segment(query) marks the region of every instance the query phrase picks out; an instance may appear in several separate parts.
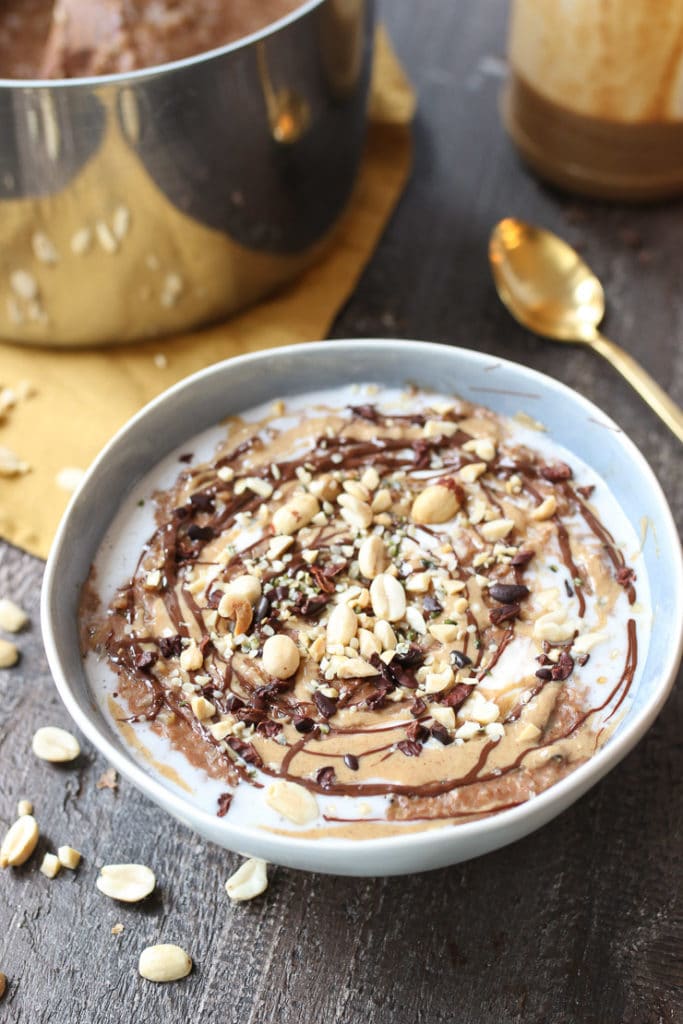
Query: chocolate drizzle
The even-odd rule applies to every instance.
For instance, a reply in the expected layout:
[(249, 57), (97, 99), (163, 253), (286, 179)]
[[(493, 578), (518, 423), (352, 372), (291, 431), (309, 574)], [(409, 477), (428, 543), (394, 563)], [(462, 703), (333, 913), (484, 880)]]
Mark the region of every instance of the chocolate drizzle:
[[(271, 679), (262, 668), (260, 656), (265, 639), (280, 632), (292, 636), (323, 614), (335, 597), (338, 582), (347, 577), (352, 558), (338, 553), (351, 539), (344, 526), (324, 524), (308, 532), (305, 548), (295, 539), (285, 568), (263, 572), (264, 591), (254, 606), (247, 647), (225, 648), (220, 634), (207, 627), (207, 611), (215, 614), (227, 583), (268, 550), (270, 534), (217, 560), (216, 543), (246, 517), (256, 517), (264, 497), (242, 482), (256, 479), (280, 492), (304, 473), (315, 475), (372, 468), (385, 477), (402, 472), (413, 490), (424, 484), (426, 474), (455, 490), (462, 504), (466, 495), (453, 474), (470, 459), (460, 449), (472, 437), (463, 429), (437, 436), (394, 436), (397, 427), (414, 430), (427, 422), (423, 413), (388, 417), (372, 405), (352, 406), (345, 430), (313, 437), (306, 452), (271, 465), (248, 466), (249, 457), (263, 449), (263, 437), (251, 436), (210, 465), (185, 468), (173, 492), (159, 496), (158, 527), (143, 549), (134, 577), (121, 589), (94, 641), (120, 676), (121, 691), (133, 698), (137, 709), (126, 721), (147, 720), (163, 728), (164, 716), (184, 724), (185, 734), (203, 744), (230, 783), (260, 785), (253, 772), (301, 784), (313, 792), (342, 796), (435, 797), (521, 769), (525, 754), (493, 769), (488, 763), (498, 741), (484, 741), (475, 764), (461, 776), (407, 784), (388, 781), (340, 781), (336, 770), (356, 772), (370, 756), (424, 758), (426, 743), (448, 745), (454, 738), (429, 715), (429, 701), (457, 711), (498, 663), (514, 636), (534, 588), (522, 578), (538, 550), (523, 548), (488, 572), (490, 586), (482, 594), (489, 626), (467, 609), (467, 632), (449, 658), (457, 677), (448, 690), (427, 697), (404, 694), (419, 688), (418, 674), (430, 649), (439, 648), (428, 634), (405, 642), (389, 662), (375, 653), (368, 659), (377, 675), (336, 681), (338, 697), (315, 689), (305, 700), (296, 696), (293, 683)], [(574, 587), (565, 582), (569, 599), (576, 598), (579, 619), (585, 616), (584, 574), (577, 564), (567, 523), (577, 511), (601, 546), (631, 604), (635, 601), (634, 577), (609, 532), (587, 505), (583, 489), (573, 489), (571, 468), (562, 463), (546, 464), (526, 450), (518, 459), (500, 458), (491, 467), (492, 480), (499, 484), (518, 474), (527, 493), (540, 505), (539, 486), (558, 495), (558, 509), (549, 524)], [(202, 655), (200, 668), (185, 672), (194, 692), (211, 702), (218, 716), (230, 715), (249, 730), (248, 737), (215, 734), (193, 712), (180, 681), (170, 674), (192, 637)], [(594, 714), (609, 707), (609, 720), (627, 697), (637, 663), (636, 620), (628, 619), (628, 650), (623, 673), (604, 702), (583, 712), (558, 739), (569, 737)], [(389, 702), (412, 715), (389, 725), (349, 727), (334, 723), (339, 711), (354, 708), (363, 714), (380, 714)], [(570, 679), (575, 667), (568, 643), (555, 663), (542, 664), (529, 691), (531, 699), (549, 685)], [(379, 745), (337, 754), (317, 747), (328, 736), (368, 737), (377, 734)], [(409, 522), (393, 509), (386, 513), (390, 528), (411, 539), (439, 537), (434, 528)], [(458, 558), (458, 574), (465, 584), (487, 570), (474, 563), (475, 550)], [(479, 486), (498, 515), (505, 517), (506, 490), (482, 482)], [(192, 584), (191, 570), (202, 565), (219, 566), (203, 596)], [(153, 599), (169, 628), (148, 632), (142, 610)], [(430, 625), (444, 613), (443, 603), (430, 595), (420, 601)], [(377, 437), (356, 437), (350, 429), (360, 420), (378, 427)], [(151, 597), (145, 582), (150, 567), (159, 572), (160, 584)], [(219, 814), (229, 813), (230, 793), (220, 797)], [(504, 719), (514, 724), (524, 709), (518, 704)], [(279, 763), (268, 752), (270, 743), (285, 751)], [(520, 666), (520, 676), (533, 673), (532, 666)], [(311, 772), (311, 758), (326, 762)], [(299, 757), (308, 767), (296, 772)], [(407, 576), (417, 569), (408, 563)]]

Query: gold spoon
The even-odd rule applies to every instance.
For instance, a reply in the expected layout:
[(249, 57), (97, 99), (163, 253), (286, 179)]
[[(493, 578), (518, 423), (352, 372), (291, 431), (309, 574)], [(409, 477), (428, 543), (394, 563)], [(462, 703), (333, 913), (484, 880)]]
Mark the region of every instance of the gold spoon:
[(630, 355), (599, 332), (598, 327), (605, 314), (605, 298), (601, 283), (575, 250), (553, 233), (514, 218), (500, 220), (493, 230), (489, 245), (489, 258), (498, 295), (511, 313), (524, 326), (544, 337), (556, 341), (586, 344), (606, 358), (624, 377), (678, 438), (683, 442), (683, 411)]

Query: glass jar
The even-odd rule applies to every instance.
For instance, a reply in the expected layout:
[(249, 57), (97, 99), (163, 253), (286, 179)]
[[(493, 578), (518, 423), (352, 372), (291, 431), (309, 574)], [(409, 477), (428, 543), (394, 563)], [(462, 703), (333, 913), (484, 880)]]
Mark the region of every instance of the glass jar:
[(510, 76), (504, 99), (504, 118), (509, 132), (523, 157), (542, 178), (571, 191), (604, 198), (639, 200), (654, 199), (683, 193), (683, 0), (513, 0), (509, 41)]

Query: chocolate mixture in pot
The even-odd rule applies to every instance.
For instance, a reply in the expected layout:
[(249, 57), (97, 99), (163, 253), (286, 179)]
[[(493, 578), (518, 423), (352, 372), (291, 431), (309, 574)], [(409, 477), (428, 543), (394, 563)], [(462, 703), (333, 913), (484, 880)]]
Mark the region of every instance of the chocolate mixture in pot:
[(217, 813), (233, 816), (233, 794), (251, 789), (254, 823), (266, 825), (258, 806), (277, 816), (269, 827), (306, 826), (302, 834), (319, 836), (333, 829), (358, 837), (392, 829), (466, 820), (519, 805), (587, 760), (607, 738), (634, 677), (638, 646), (635, 574), (592, 504), (593, 484), (563, 461), (518, 444), (513, 426), (482, 407), (411, 393), (388, 405), (381, 400), (350, 406), (328, 404), (291, 411), (279, 404), (261, 423), (234, 420), (214, 460), (196, 463), (188, 451), (175, 487), (156, 495), (156, 530), (145, 545), (132, 578), (118, 590), (105, 612), (95, 608), (93, 579), (83, 592), (83, 646), (106, 660), (115, 673), (113, 716), (132, 724), (144, 722), (224, 786)]
[(188, 57), (228, 43), (257, 31), (301, 6), (300, 0), (146, 0), (4, 0), (0, 7), (0, 78), (68, 78), (130, 71)]

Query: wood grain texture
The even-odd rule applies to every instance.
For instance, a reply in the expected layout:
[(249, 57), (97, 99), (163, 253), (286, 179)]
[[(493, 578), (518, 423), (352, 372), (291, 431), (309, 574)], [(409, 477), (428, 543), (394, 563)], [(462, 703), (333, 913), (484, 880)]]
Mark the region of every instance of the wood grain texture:
[[(6, 546), (0, 549), (0, 593), (12, 595), (30, 610), (33, 625), (18, 639), (24, 656), (16, 670), (0, 672), (0, 826), (12, 820), (19, 797), (33, 799), (42, 832), (40, 851), (68, 842), (84, 852), (81, 870), (49, 881), (37, 872), (37, 861), (0, 877), (0, 967), (11, 980), (0, 1018), (18, 1024), (111, 1024), (118, 1021), (220, 1024), (434, 1024), (456, 1021), (460, 1024), (674, 1024), (683, 1020), (683, 907), (680, 894), (683, 851), (683, 692), (676, 690), (654, 727), (631, 755), (586, 797), (543, 830), (504, 850), (453, 868), (407, 879), (359, 880), (312, 876), (274, 868), (267, 896), (251, 905), (231, 907), (222, 886), (239, 859), (201, 841), (122, 782), (117, 792), (95, 789), (106, 764), (86, 744), (76, 769), (37, 764), (29, 751), (31, 734), (42, 723), (69, 725), (49, 677), (39, 638), (38, 603), (42, 564)], [(549, 225), (577, 244), (603, 278), (609, 300), (608, 332), (628, 348), (683, 403), (683, 299), (680, 288), (682, 204), (630, 209), (571, 201), (541, 186), (521, 168), (498, 123), (498, 67), (504, 48), (505, 0), (395, 0), (383, 9), (397, 46), (420, 92), (414, 178), (375, 257), (333, 331), (336, 337), (361, 335), (429, 338), (504, 355), (553, 374), (597, 402), (630, 432), (654, 467), (681, 523), (683, 519), (683, 479), (680, 448), (623, 382), (591, 353), (545, 345), (514, 325), (495, 299), (486, 264), (487, 237), (494, 220), (512, 212)], [(160, 891), (145, 907), (119, 907), (94, 890), (98, 864), (129, 859), (147, 863), (156, 870)], [(139, 950), (152, 941), (177, 941), (193, 955), (197, 967), (188, 980), (156, 987), (136, 976)], [(120, 920), (125, 931), (115, 938), (110, 928)]]

